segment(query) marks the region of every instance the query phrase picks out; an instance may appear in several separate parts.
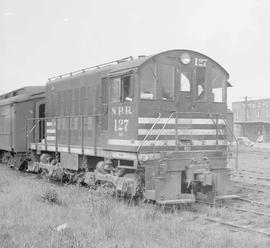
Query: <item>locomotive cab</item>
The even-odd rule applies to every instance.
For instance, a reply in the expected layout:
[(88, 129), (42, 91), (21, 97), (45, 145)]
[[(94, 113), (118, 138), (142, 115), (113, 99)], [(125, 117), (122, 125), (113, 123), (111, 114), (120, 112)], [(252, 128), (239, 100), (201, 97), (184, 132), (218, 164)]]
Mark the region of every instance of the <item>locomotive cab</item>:
[(142, 141), (138, 149), (141, 162), (145, 167), (145, 191), (146, 197), (161, 203), (186, 202), (193, 201), (200, 196), (204, 198), (222, 197), (232, 193), (232, 185), (230, 179), (230, 172), (227, 166), (227, 124), (226, 120), (227, 108), (227, 86), (231, 86), (227, 81), (229, 75), (221, 66), (207, 56), (191, 51), (181, 50), (167, 52), (154, 56), (142, 65), (139, 74), (138, 132), (138, 139)]

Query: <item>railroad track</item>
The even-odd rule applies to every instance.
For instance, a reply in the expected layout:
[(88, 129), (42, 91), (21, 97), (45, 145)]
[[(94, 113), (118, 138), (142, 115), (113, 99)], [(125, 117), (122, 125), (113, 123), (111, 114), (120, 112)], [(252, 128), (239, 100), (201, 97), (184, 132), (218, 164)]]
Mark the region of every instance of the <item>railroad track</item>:
[[(262, 150), (258, 148), (259, 149), (251, 150), (252, 149), (248, 150), (241, 150), (240, 149), (239, 154), (253, 154), (262, 155), (269, 156), (270, 158), (270, 149)], [(236, 151), (233, 151), (234, 154)]]
[(263, 180), (270, 181), (270, 174), (266, 173), (268, 172), (258, 171), (242, 170), (240, 170), (234, 173), (237, 174), (241, 176), (244, 176), (254, 178), (261, 180)]
[(255, 186), (270, 187), (270, 174), (266, 172), (260, 171), (259, 171), (239, 170), (232, 173), (231, 176), (232, 181), (241, 183), (245, 184), (250, 185), (250, 184)]
[[(226, 226), (230, 228), (234, 231), (241, 231), (255, 233), (265, 236), (270, 238), (270, 228), (268, 228), (267, 220), (270, 221), (270, 205), (263, 202), (253, 200), (246, 198), (239, 198), (237, 199), (233, 199), (234, 203), (230, 206), (222, 206), (230, 211), (231, 216), (234, 216), (233, 220), (228, 220), (227, 217), (225, 221), (223, 218), (210, 217), (208, 216), (204, 219), (207, 221), (217, 223)], [(260, 207), (260, 210), (255, 210), (250, 208), (238, 207), (233, 206), (235, 203), (238, 204), (241, 202), (244, 202), (244, 204), (249, 204), (253, 206), (256, 205)], [(263, 223), (256, 223), (254, 220), (258, 218), (254, 218), (254, 216), (258, 216), (265, 221), (267, 222)], [(249, 215), (249, 218), (246, 216)]]

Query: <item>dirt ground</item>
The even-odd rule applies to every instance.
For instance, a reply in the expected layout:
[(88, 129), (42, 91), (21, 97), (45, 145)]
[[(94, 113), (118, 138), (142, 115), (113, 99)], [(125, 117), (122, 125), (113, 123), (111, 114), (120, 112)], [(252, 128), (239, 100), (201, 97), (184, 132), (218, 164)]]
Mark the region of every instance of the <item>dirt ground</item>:
[[(240, 225), (270, 233), (270, 207), (265, 206), (259, 206), (244, 202), (234, 200), (225, 202), (220, 206), (212, 206), (197, 204), (189, 208), (178, 211), (165, 211), (154, 205), (146, 204), (137, 205), (105, 196), (104, 194), (84, 188), (70, 185), (65, 186), (49, 183), (35, 174), (23, 174), (0, 164), (0, 247), (103, 247), (201, 247), (229, 247), (261, 247), (259, 248), (270, 247), (270, 237), (253, 232), (243, 231), (233, 227), (226, 226), (208, 221), (207, 218), (218, 219), (226, 221), (231, 221)], [(256, 178), (257, 177), (266, 178), (270, 173), (270, 150), (241, 147), (239, 157), (239, 170), (234, 172), (235, 192), (246, 198), (270, 204), (270, 181)], [(250, 212), (240, 212), (229, 207), (248, 209), (269, 214), (269, 216), (254, 214)], [(54, 196), (56, 201), (49, 202), (45, 196), (48, 191), (54, 193), (47, 198)]]

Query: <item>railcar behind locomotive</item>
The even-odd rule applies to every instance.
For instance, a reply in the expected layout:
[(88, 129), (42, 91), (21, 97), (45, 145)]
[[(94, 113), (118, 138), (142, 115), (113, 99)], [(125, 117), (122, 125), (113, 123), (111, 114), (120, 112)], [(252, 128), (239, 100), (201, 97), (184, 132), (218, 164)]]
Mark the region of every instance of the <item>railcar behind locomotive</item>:
[(11, 165), (12, 166), (20, 167), (25, 165), (27, 154), (28, 149), (26, 140), (27, 132), (26, 127), (27, 119), (35, 117), (35, 113), (39, 112), (41, 114), (37, 117), (45, 117), (45, 112), (44, 103), (42, 106), (40, 102), (44, 101), (45, 97), (45, 86), (27, 86), (7, 93), (0, 96), (0, 157), (2, 161)]
[(209, 56), (190, 50), (171, 50), (150, 56), (141, 56), (137, 59), (127, 58), (51, 78), (46, 85), (44, 106), (46, 111), (46, 118), (40, 118), (41, 114), (37, 112), (36, 117), (28, 120), (27, 128), (28, 146), (31, 152), (31, 159), (28, 163), (28, 170), (33, 171), (45, 170), (52, 177), (91, 184), (106, 183), (112, 185), (119, 192), (132, 196), (143, 195), (143, 197), (161, 204), (194, 202), (198, 198), (221, 198), (231, 194), (232, 186), (230, 179), (230, 172), (227, 166), (227, 92), (229, 73)]

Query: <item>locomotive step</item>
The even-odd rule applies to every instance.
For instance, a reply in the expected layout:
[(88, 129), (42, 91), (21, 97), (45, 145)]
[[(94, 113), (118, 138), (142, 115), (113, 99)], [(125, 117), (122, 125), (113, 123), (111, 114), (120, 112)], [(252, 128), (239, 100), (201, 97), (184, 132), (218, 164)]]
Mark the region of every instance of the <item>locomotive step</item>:
[(197, 151), (174, 151), (162, 152), (162, 155), (167, 158), (176, 158), (178, 156), (182, 158), (184, 156), (186, 158), (193, 158), (194, 156), (203, 155), (207, 156), (208, 157), (220, 157), (224, 151), (220, 150), (201, 150)]
[(195, 199), (180, 199), (176, 200), (171, 200), (157, 201), (157, 204), (163, 205), (178, 204), (185, 204), (194, 203), (195, 201)]

